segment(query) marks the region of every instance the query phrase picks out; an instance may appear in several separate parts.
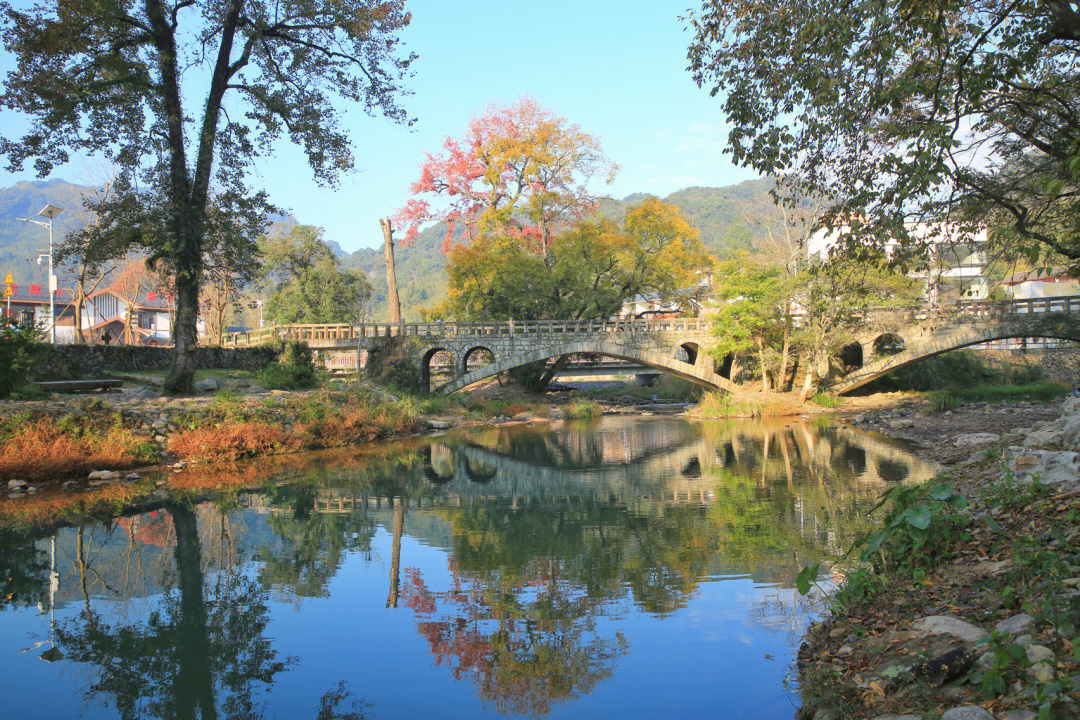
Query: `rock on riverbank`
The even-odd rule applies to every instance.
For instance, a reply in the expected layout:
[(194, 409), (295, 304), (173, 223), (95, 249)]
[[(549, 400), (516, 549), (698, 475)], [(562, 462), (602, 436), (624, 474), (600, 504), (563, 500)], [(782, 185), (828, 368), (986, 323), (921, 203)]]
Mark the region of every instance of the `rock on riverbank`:
[(799, 717), (811, 719), (844, 718), (926, 717), (1014, 720), (1037, 717), (1041, 706), (1054, 717), (1080, 717), (1080, 666), (1074, 654), (1080, 602), (1080, 397), (1045, 404), (967, 405), (948, 413), (928, 413), (915, 402), (894, 409), (868, 411), (847, 417), (853, 425), (913, 441), (924, 455), (941, 463), (948, 478), (968, 500), (966, 533), (953, 543), (944, 562), (921, 577), (892, 575), (864, 601), (849, 601), (830, 618), (812, 628), (798, 656), (805, 702)]

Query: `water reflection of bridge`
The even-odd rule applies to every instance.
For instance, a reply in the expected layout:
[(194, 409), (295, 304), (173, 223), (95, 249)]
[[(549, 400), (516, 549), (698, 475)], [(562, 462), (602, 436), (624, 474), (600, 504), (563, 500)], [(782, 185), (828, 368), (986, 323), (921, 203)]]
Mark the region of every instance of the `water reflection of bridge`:
[(894, 441), (839, 426), (823, 431), (801, 422), (770, 422), (733, 425), (632, 421), (624, 427), (614, 423), (602, 430), (565, 429), (523, 433), (520, 428), (498, 429), (444, 441), (434, 440), (423, 448), (420, 471), (426, 481), (424, 492), (404, 494), (404, 500), (345, 489), (324, 489), (317, 495), (316, 508), (322, 512), (350, 512), (360, 507), (381, 508), (385, 502), (404, 502), (410, 507), (456, 507), (479, 502), (508, 501), (511, 509), (556, 503), (598, 503), (640, 507), (660, 505), (713, 503), (725, 475), (752, 478), (763, 488), (778, 480), (794, 490), (804, 481), (825, 482), (829, 477), (851, 483), (868, 495), (899, 481), (918, 482), (931, 478), (936, 467)]

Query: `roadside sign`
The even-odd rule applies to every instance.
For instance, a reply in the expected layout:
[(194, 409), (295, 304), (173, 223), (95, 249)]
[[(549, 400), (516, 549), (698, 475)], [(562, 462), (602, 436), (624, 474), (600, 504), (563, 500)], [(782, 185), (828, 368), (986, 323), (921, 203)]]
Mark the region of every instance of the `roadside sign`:
[(14, 295), (14, 286), (10, 284), (5, 286), (4, 297), (10, 297)]
[(7, 272), (4, 280), (4, 284), (6, 285), (10, 285), (14, 283), (12, 275), (9, 270), (9, 272)]

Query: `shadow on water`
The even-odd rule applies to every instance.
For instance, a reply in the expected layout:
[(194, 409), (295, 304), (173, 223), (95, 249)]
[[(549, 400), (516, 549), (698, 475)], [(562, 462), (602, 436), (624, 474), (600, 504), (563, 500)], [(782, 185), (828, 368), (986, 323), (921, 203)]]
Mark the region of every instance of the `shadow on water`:
[[(283, 716), (287, 707), (321, 718), (398, 717), (459, 699), (457, 681), (468, 683), (476, 705), (459, 709), (463, 718), (490, 712), (538, 716), (559, 708), (568, 715), (633, 711), (612, 699), (604, 706), (582, 704), (600, 684), (613, 684), (640, 709), (655, 701), (637, 678), (635, 646), (652, 647), (687, 625), (675, 655), (649, 657), (652, 675), (692, 659), (712, 661), (708, 635), (687, 626), (708, 617), (714, 629), (788, 652), (815, 611), (790, 590), (802, 565), (834, 559), (874, 523), (867, 510), (890, 483), (925, 481), (935, 469), (896, 444), (847, 429), (789, 421), (702, 423), (610, 418), (537, 427), (493, 427), (365, 449), (271, 459), (174, 475), (171, 496), (98, 522), (54, 520), (50, 525), (0, 528), (0, 638), (36, 638), (35, 655), (75, 670), (59, 674), (25, 664), (11, 640), (0, 642), (0, 672), (25, 690), (15, 704), (57, 714), (134, 718), (247, 718)], [(324, 623), (365, 626), (366, 631), (397, 648), (402, 678), (428, 673), (423, 698), (383, 692), (396, 676), (383, 667), (357, 673), (346, 647), (322, 647), (338, 677), (321, 675), (317, 687), (287, 681), (314, 660), (305, 645), (276, 638), (274, 623), (301, 624), (295, 634), (317, 633)], [(752, 717), (764, 700), (737, 701), (703, 678), (686, 682), (687, 704)], [(736, 643), (724, 651), (783, 707), (789, 700), (779, 689), (784, 667), (748, 665)], [(73, 691), (42, 696), (29, 690), (43, 678)], [(356, 602), (341, 606), (343, 587), (358, 587)]]

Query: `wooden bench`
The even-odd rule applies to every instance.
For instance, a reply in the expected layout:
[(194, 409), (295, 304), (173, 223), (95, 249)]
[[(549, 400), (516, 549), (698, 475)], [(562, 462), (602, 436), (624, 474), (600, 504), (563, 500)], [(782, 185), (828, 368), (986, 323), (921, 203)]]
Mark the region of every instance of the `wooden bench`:
[(40, 390), (47, 392), (63, 392), (82, 391), (113, 388), (118, 388), (122, 386), (123, 381), (119, 379), (96, 379), (90, 380), (51, 381), (39, 382), (32, 382), (31, 384)]

